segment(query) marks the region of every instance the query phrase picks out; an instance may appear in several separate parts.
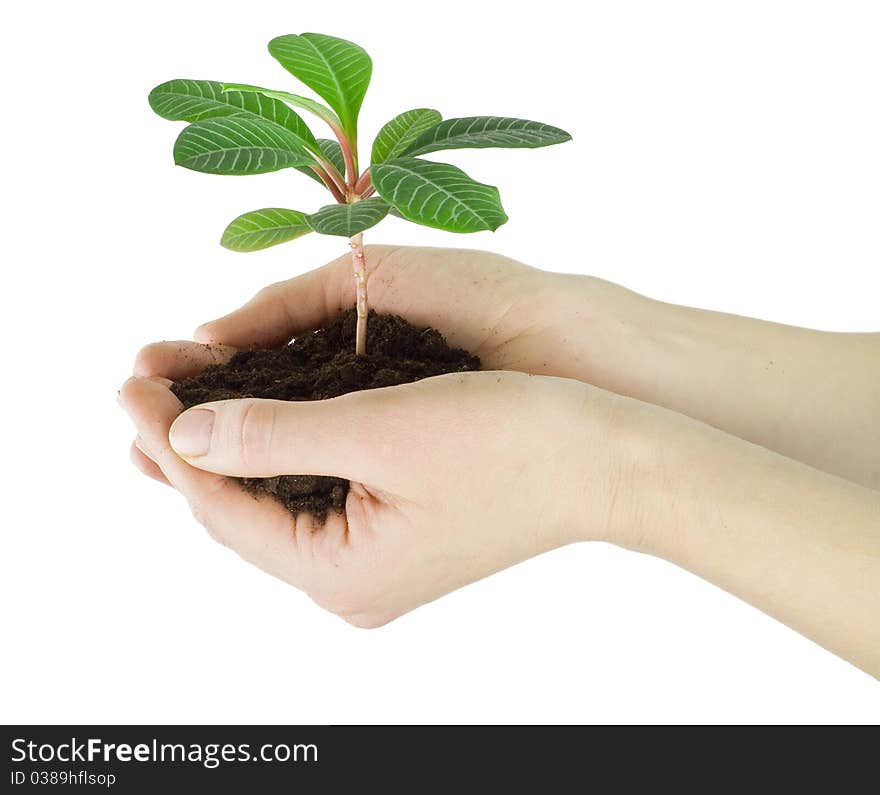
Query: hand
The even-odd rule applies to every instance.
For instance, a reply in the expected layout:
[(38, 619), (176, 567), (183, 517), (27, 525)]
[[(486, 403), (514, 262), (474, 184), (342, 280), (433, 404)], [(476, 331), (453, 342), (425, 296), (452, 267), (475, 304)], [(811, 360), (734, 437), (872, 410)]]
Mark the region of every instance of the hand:
[[(830, 334), (661, 303), (595, 278), (542, 272), (497, 255), (474, 251), (377, 246), (367, 249), (371, 304), (380, 311), (400, 313), (416, 324), (434, 325), (453, 344), (479, 354), (486, 369), (502, 369), (575, 378), (614, 392), (670, 409), (843, 477), (879, 489), (880, 425), (875, 420), (880, 391), (880, 334)], [(241, 309), (197, 329), (196, 340), (242, 347), (282, 343), (298, 332), (323, 325), (355, 301), (349, 257), (343, 257), (321, 269), (265, 289)], [(135, 373), (148, 376), (160, 372), (167, 348), (146, 348), (138, 358)], [(180, 353), (201, 363), (204, 354), (192, 347)]]
[[(366, 252), (369, 271), (369, 304), (379, 312), (400, 314), (416, 326), (434, 326), (453, 346), (465, 348), (481, 358), (484, 369), (502, 369), (591, 380), (586, 375), (613, 353), (605, 353), (609, 321), (634, 314), (629, 306), (646, 300), (620, 287), (588, 277), (546, 273), (497, 254), (469, 250), (368, 246)], [(195, 341), (237, 347), (266, 347), (286, 342), (296, 334), (323, 326), (354, 303), (355, 295), (350, 258), (346, 255), (317, 270), (267, 287), (243, 307), (196, 330)], [(164, 350), (145, 349), (137, 359), (136, 374), (153, 375), (163, 361)]]
[[(403, 314), (411, 323), (436, 327), (453, 344), (479, 355), (485, 369), (512, 370), (578, 379), (610, 391), (670, 409), (848, 479), (880, 489), (880, 425), (875, 420), (880, 391), (880, 334), (830, 334), (661, 303), (598, 278), (542, 272), (493, 253), (463, 250), (376, 246), (367, 248), (371, 305), (379, 311)], [(354, 302), (354, 283), (347, 255), (316, 271), (266, 288), (241, 309), (197, 329), (197, 341), (242, 347), (283, 343), (298, 332), (322, 326)], [(147, 349), (139, 359), (137, 373), (153, 375), (164, 351)]]
[[(567, 379), (487, 372), (450, 376), (313, 403), (227, 401), (209, 406), (215, 414), (207, 452), (194, 451), (188, 411), (174, 430), (180, 456), (169, 446), (168, 433), (182, 406), (167, 388), (169, 383), (231, 356), (235, 346), (282, 343), (296, 332), (323, 324), (354, 300), (345, 260), (264, 291), (245, 307), (196, 331), (202, 343), (162, 343), (144, 348), (120, 396), (140, 432), (133, 455), (141, 470), (180, 489), (214, 536), (269, 572), (303, 588), (319, 602), (360, 626), (377, 626), (426, 601), (526, 557), (576, 539), (601, 539), (661, 555), (728, 589), (875, 674), (880, 670), (880, 627), (875, 620), (880, 596), (880, 496), (651, 403), (663, 404), (869, 484), (877, 484), (875, 411), (878, 335), (832, 335), (658, 304), (598, 280), (543, 274), (491, 254), (417, 249), (370, 249), (373, 306), (443, 330), (451, 342), (478, 352), (486, 366), (578, 377), (648, 401), (638, 402)], [(345, 511), (320, 528), (306, 515), (295, 519), (269, 498), (254, 500), (223, 474), (273, 475), (300, 473), (336, 475), (354, 480)], [(773, 378), (766, 375), (773, 362), (785, 364)]]
[[(264, 542), (241, 536), (248, 526), (273, 526), (278, 535), (273, 550), (287, 550), (286, 539), (294, 529), (297, 538), (313, 528), (309, 517), (299, 517), (296, 523), (271, 500), (257, 503), (234, 483), (187, 466), (168, 446), (167, 431), (182, 406), (166, 388), (169, 382), (199, 372), (207, 365), (227, 360), (238, 347), (281, 344), (299, 332), (324, 325), (355, 301), (349, 257), (343, 257), (321, 269), (265, 289), (241, 309), (197, 329), (195, 336), (201, 343), (157, 343), (141, 350), (134, 367), (138, 380), (127, 383), (121, 397), (138, 425), (139, 437), (131, 451), (135, 464), (148, 476), (171, 483), (187, 496), (198, 518), (219, 538), (250, 560), (286, 580), (301, 584), (284, 561), (266, 555)], [(399, 312), (413, 323), (431, 325), (442, 331), (450, 342), (479, 354), (485, 367), (564, 374), (568, 363), (578, 359), (566, 343), (566, 304), (574, 317), (584, 309), (573, 305), (576, 284), (588, 280), (545, 273), (496, 255), (473, 251), (368, 247), (371, 305), (380, 312)], [(573, 511), (577, 503), (556, 493), (561, 486), (523, 489), (501, 498), (481, 489), (479, 500), (436, 481), (429, 495), (442, 501), (443, 512), (433, 507), (426, 514), (461, 530), (477, 548), (495, 552), (485, 558), (482, 571), (474, 558), (457, 573), (444, 574), (445, 590), (562, 542), (578, 522), (538, 531), (536, 524), (548, 523), (554, 511), (542, 507), (551, 494), (556, 510)], [(319, 536), (326, 554), (336, 537), (349, 538), (369, 521), (418, 527), (418, 517), (401, 510), (431, 503), (415, 500), (397, 505), (378, 502), (371, 513), (363, 513), (363, 505), (372, 505), (388, 486), (368, 479), (363, 489), (349, 471), (340, 474), (355, 480), (346, 516), (332, 520)], [(413, 405), (400, 420), (400, 427), (358, 457), (366, 462), (436, 416)], [(482, 535), (490, 524), (480, 499), (498, 500), (496, 507), (520, 506), (514, 523), (499, 516), (504, 544), (493, 548)], [(491, 472), (501, 478), (517, 460), (524, 470), (517, 476), (534, 484), (542, 478), (528, 473), (535, 465), (517, 457), (506, 464), (477, 456), (474, 463), (484, 462), (487, 469), (462, 486), (477, 487)], [(333, 472), (352, 457), (328, 446), (323, 470), (302, 459), (286, 462), (287, 471)], [(466, 451), (480, 442), (480, 427), (463, 428), (461, 442), (454, 455), (460, 464), (471, 460)], [(443, 591), (425, 577), (421, 597), (413, 593), (400, 612)], [(491, 411), (488, 403), (476, 416), (492, 419), (491, 438), (504, 423), (500, 407)], [(336, 596), (323, 594), (322, 578), (316, 575), (307, 590), (333, 608)], [(549, 420), (535, 405), (515, 407), (533, 413), (536, 430)], [(430, 450), (438, 445), (428, 439), (425, 446), (413, 447), (407, 442), (393, 454), (406, 462), (399, 449)], [(343, 605), (336, 610), (356, 620), (366, 611)], [(429, 535), (424, 537), (435, 558), (444, 544)], [(547, 448), (539, 447), (532, 458), (549, 465)], [(364, 408), (359, 438), (373, 426)], [(580, 391), (586, 387), (571, 383), (554, 391)], [(392, 395), (422, 394), (414, 388), (401, 388)], [(450, 390), (453, 382), (441, 380), (431, 388)], [(593, 528), (601, 536), (608, 517), (602, 517)], [(503, 374), (498, 383), (510, 385), (515, 375)], [(361, 400), (365, 406), (375, 396), (350, 397), (347, 401)], [(420, 472), (419, 483), (431, 482), (428, 471)], [(400, 528), (388, 537), (404, 543)], [(525, 539), (512, 530), (527, 526)], [(532, 382), (532, 390), (540, 393), (538, 379)], [(406, 538), (423, 537), (418, 530)], [(515, 439), (504, 437), (511, 448)]]
[[(288, 402), (249, 399), (217, 402), (188, 410), (175, 421), (182, 407), (161, 378), (132, 378), (122, 388), (121, 401), (137, 425), (140, 448), (189, 502), (197, 518), (217, 540), (266, 571), (306, 591), (316, 602), (358, 626), (377, 626), (440, 595), (527, 558), (582, 537), (610, 539), (626, 524), (634, 503), (616, 481), (626, 467), (615, 461), (610, 430), (619, 398), (570, 380), (493, 371), (440, 376), (407, 385), (350, 394), (320, 402)], [(331, 513), (322, 527), (306, 514), (293, 517), (270, 497), (256, 499), (224, 475), (261, 477), (292, 473), (335, 475), (353, 481), (343, 515)]]

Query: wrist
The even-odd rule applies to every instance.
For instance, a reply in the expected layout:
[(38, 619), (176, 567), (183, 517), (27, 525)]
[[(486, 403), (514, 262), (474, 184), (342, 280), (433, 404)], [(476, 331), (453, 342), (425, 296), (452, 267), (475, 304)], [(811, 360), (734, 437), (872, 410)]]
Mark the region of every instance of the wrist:
[(567, 517), (568, 541), (603, 541), (632, 550), (667, 558), (682, 525), (700, 525), (704, 502), (699, 483), (702, 471), (715, 465), (705, 459), (710, 454), (704, 436), (712, 431), (699, 423), (662, 408), (584, 384), (577, 434), (572, 446), (576, 452), (570, 468), (574, 479), (572, 486), (572, 513)]
[(620, 394), (642, 398), (651, 383), (656, 382), (666, 353), (666, 337), (676, 325), (673, 306), (653, 300), (618, 285), (594, 277), (553, 273), (545, 309), (547, 323), (553, 322), (557, 330), (559, 349), (554, 362), (555, 374), (577, 379)]

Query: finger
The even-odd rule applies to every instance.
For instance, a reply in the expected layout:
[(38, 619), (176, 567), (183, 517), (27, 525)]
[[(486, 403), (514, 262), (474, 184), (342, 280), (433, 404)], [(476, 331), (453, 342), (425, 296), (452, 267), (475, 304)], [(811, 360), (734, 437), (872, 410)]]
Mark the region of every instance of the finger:
[[(355, 294), (350, 258), (346, 255), (323, 267), (289, 280), (271, 285), (260, 292), (242, 307), (223, 317), (200, 326), (194, 333), (194, 338), (201, 343), (216, 343), (240, 347), (269, 347), (288, 342), (295, 334), (321, 327), (334, 319), (346, 308), (354, 304)], [(369, 249), (367, 268), (371, 267), (370, 259), (376, 259), (375, 249)]]
[(236, 352), (236, 348), (220, 345), (208, 345), (185, 341), (151, 343), (143, 348), (137, 354), (133, 370), (135, 376), (142, 377), (160, 376), (172, 380), (178, 380), (201, 373), (209, 365), (227, 363)]
[(168, 443), (168, 431), (182, 405), (166, 387), (149, 379), (133, 378), (125, 383), (120, 394), (120, 401), (132, 419), (144, 444), (170, 484), (186, 497), (196, 517), (214, 538), (260, 568), (295, 585), (299, 583), (302, 557), (297, 554), (297, 527), (289, 512), (273, 499), (256, 499), (244, 491), (239, 484), (226, 478), (192, 467), (175, 454)]
[[(392, 492), (409, 482), (407, 470), (412, 469), (400, 452), (412, 448), (413, 435), (426, 417), (419, 417), (419, 402), (412, 397), (416, 391), (415, 383), (401, 386), (352, 393), (328, 400), (301, 402), (255, 399), (230, 400), (201, 404), (181, 414), (171, 427), (170, 438), (173, 449), (195, 467), (220, 474), (255, 477), (268, 477), (287, 474), (310, 474), (342, 477)], [(429, 411), (425, 402), (421, 409)]]
[(171, 485), (157, 464), (144, 452), (138, 446), (138, 441), (131, 444), (130, 457), (133, 464), (145, 475), (157, 481), (166, 485)]

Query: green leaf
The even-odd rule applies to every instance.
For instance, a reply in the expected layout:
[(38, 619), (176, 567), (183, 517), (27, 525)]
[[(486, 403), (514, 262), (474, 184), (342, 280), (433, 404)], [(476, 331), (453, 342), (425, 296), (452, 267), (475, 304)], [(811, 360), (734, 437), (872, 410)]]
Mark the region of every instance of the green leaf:
[(513, 118), (487, 116), (478, 117), (447, 119), (421, 134), (405, 154), (412, 156), (420, 155), (440, 150), (468, 148), (536, 148), (564, 142), (571, 140), (570, 134), (558, 128), (538, 122)]
[(339, 144), (336, 140), (328, 139), (319, 139), (318, 143), (322, 151), (328, 160), (334, 165), (341, 175), (345, 175), (345, 162), (343, 153)]
[(177, 164), (196, 171), (219, 174), (258, 174), (313, 163), (313, 158), (302, 146), (299, 137), (273, 123), (255, 117), (231, 116), (198, 121), (183, 129), (174, 146), (174, 159)]
[(175, 79), (162, 84), (153, 89), (148, 98), (152, 109), (163, 118), (191, 122), (212, 118), (232, 116), (253, 116), (270, 121), (288, 130), (302, 140), (304, 146), (316, 145), (314, 136), (302, 118), (281, 101), (260, 94), (237, 91), (224, 91), (220, 82), (203, 80)]
[(265, 208), (240, 215), (227, 226), (221, 240), (221, 245), (231, 250), (245, 252), (263, 249), (297, 238), (312, 231), (306, 220), (305, 214), (294, 210), (279, 208)]
[(386, 123), (379, 132), (374, 141), (372, 147), (371, 164), (375, 165), (405, 154), (408, 147), (420, 134), (439, 123), (442, 118), (440, 113), (436, 110), (423, 108), (405, 111)]
[(325, 100), (336, 113), (348, 138), (354, 143), (356, 138), (357, 118), (371, 77), (372, 62), (368, 54), (359, 46), (346, 40), (315, 33), (305, 33), (301, 35), (287, 35), (275, 38), (268, 44), (269, 52), (286, 69)]
[(223, 83), (222, 88), (223, 92), (236, 91), (246, 93), (255, 93), (293, 105), (309, 111), (331, 125), (342, 126), (339, 118), (328, 108), (322, 104), (309, 98), (283, 91), (279, 91), (246, 84), (233, 84)]
[[(323, 157), (336, 167), (340, 174), (344, 176), (345, 172), (345, 163), (341, 148), (337, 141), (329, 139), (318, 139), (318, 146)], [(311, 177), (323, 186), (325, 184), (312, 168), (306, 166), (296, 167), (296, 169)]]
[(467, 233), (485, 230), (494, 230), (507, 221), (497, 188), (477, 182), (455, 166), (407, 157), (402, 157), (371, 167), (372, 181), (379, 194), (397, 210), (403, 218), (424, 225), (454, 232)]
[(306, 217), (307, 222), (313, 230), (321, 234), (351, 237), (377, 224), (388, 214), (389, 206), (383, 199), (375, 197), (348, 204), (336, 204), (323, 207), (315, 213)]

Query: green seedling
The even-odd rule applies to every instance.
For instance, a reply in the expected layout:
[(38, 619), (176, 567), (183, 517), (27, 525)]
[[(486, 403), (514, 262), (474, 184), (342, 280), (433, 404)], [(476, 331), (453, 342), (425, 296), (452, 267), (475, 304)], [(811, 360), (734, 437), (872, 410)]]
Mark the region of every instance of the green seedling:
[[(269, 52), (283, 67), (327, 103), (284, 91), (272, 90), (251, 85), (179, 78), (159, 85), (148, 95), (151, 108), (165, 119), (189, 122), (174, 144), (174, 163), (199, 172), (229, 175), (259, 174), (291, 167), (323, 184), (336, 202), (310, 213), (281, 208), (267, 208), (247, 212), (233, 220), (222, 234), (221, 245), (235, 251), (255, 251), (313, 233), (347, 237), (351, 248), (357, 300), (356, 353), (365, 353), (368, 310), (367, 276), (362, 233), (391, 214), (412, 222), (457, 233), (497, 229), (507, 220), (497, 188), (478, 182), (454, 166), (423, 159), (424, 155), (442, 150), (470, 148), (536, 148), (569, 141), (571, 136), (561, 129), (538, 122), (509, 117), (485, 116), (442, 120), (440, 112), (426, 107), (404, 111), (383, 126), (373, 142), (369, 168), (359, 168), (357, 119), (372, 73), (372, 58), (359, 46), (346, 40), (315, 33), (275, 37), (268, 45)], [(311, 113), (328, 126), (334, 138), (317, 138), (294, 108)]]

